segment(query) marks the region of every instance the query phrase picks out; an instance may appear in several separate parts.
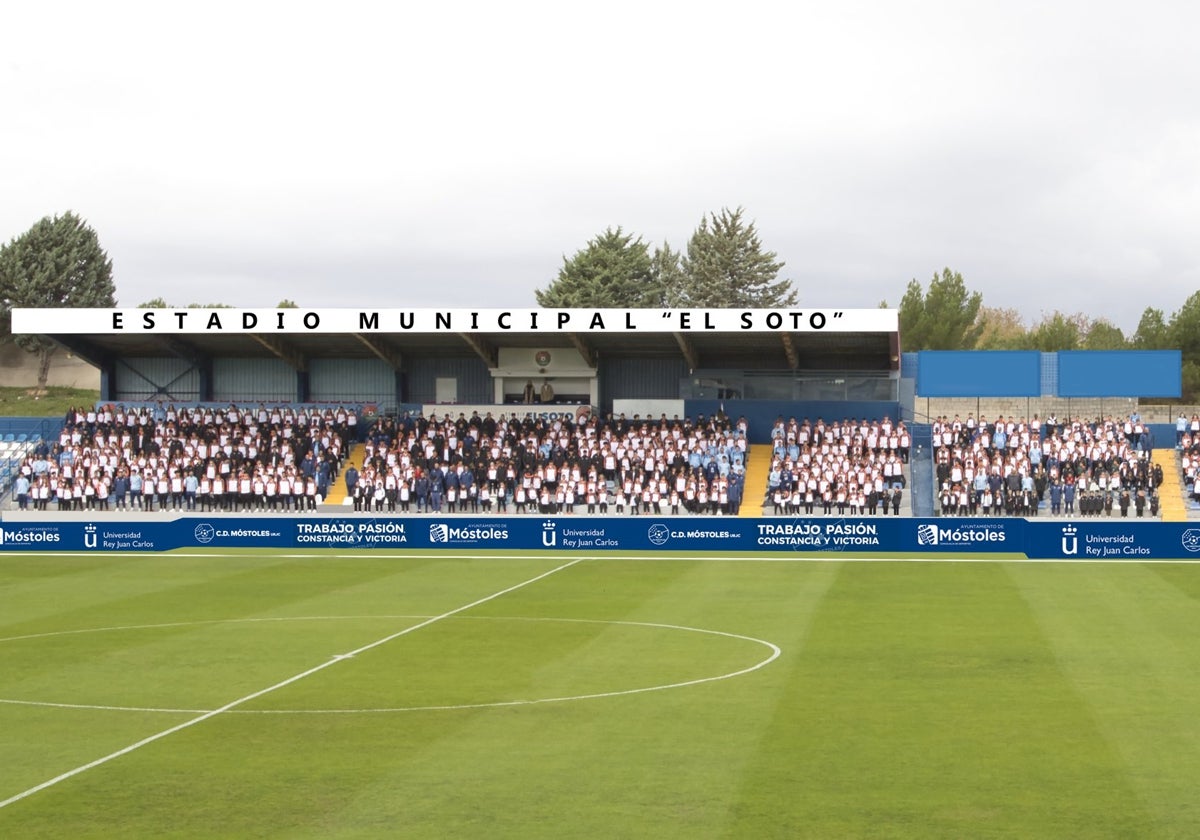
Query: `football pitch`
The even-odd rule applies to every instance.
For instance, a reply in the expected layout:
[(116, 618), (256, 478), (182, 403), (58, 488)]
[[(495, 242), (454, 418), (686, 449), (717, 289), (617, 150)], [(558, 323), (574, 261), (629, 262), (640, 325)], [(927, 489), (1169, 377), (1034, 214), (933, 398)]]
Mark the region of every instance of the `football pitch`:
[(1200, 564), (891, 559), (773, 555), (755, 557), (538, 553), (269, 552), (245, 551), (156, 554), (0, 554), (0, 836), (11, 838), (782, 838), (1197, 837), (1200, 828)]

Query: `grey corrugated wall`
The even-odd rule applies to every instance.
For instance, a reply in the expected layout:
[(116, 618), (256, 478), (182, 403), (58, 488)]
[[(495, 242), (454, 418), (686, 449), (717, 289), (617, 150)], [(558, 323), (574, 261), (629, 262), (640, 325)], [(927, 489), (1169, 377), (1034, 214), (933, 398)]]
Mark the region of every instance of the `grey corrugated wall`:
[(639, 359), (613, 358), (600, 360), (599, 366), (600, 384), (600, 407), (605, 411), (610, 411), (614, 399), (680, 399), (680, 381), (689, 374), (686, 361), (680, 358), (651, 358)]
[(492, 403), (494, 399), (493, 380), (490, 372), (485, 363), (477, 356), (452, 357), (414, 358), (407, 376), (407, 393), (403, 395), (403, 403), (432, 403), (436, 401), (436, 378), (457, 378), (457, 401), (464, 404), (481, 403)]
[(276, 401), (295, 402), (297, 394), (297, 382), (296, 371), (283, 360), (271, 358), (253, 358), (243, 359), (215, 358), (213, 362), (213, 401), (230, 403), (251, 404)]
[(117, 402), (128, 401), (161, 400), (183, 402), (194, 402), (200, 398), (200, 372), (187, 362), (176, 358), (131, 358), (118, 361), (113, 369), (115, 382), (112, 399)]
[(321, 359), (315, 358), (310, 361), (309, 377), (310, 399), (315, 402), (354, 403), (374, 403), (382, 405), (391, 405), (397, 402), (395, 373), (392, 367), (378, 359)]

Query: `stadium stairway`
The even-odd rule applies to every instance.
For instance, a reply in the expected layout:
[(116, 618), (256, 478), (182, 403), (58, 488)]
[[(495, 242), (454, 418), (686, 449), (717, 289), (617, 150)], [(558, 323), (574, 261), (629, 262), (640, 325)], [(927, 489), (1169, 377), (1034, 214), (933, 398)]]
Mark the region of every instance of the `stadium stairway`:
[(323, 505), (341, 506), (347, 501), (347, 495), (345, 480), (345, 471), (352, 464), (360, 470), (363, 462), (364, 444), (360, 443), (354, 443), (351, 448), (339, 475), (330, 488), (328, 496), (324, 500)]
[(1159, 490), (1161, 520), (1165, 522), (1187, 521), (1187, 508), (1183, 493), (1181, 478), (1181, 468), (1177, 458), (1177, 451), (1171, 448), (1157, 448), (1152, 451), (1152, 461), (1161, 467), (1163, 472), (1163, 483)]
[(763, 513), (763, 502), (766, 492), (772, 457), (773, 448), (771, 444), (752, 444), (749, 449), (746, 467), (742, 504), (739, 510), (739, 517), (761, 517)]
[(908, 500), (911, 506), (911, 514), (920, 517), (933, 517), (935, 512), (935, 487), (931, 427), (927, 424), (913, 426), (912, 437), (912, 447), (908, 469)]

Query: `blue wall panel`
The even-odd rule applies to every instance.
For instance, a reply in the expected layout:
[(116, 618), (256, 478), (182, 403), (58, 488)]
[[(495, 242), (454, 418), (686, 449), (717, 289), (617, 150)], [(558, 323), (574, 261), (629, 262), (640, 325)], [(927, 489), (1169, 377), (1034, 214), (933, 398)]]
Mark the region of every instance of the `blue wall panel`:
[(917, 388), (917, 395), (921, 397), (1035, 397), (1041, 395), (1041, 353), (1034, 351), (923, 351), (919, 353)]
[(1181, 393), (1181, 352), (1177, 350), (1154, 351), (1063, 351), (1058, 353), (1058, 396), (1065, 397), (1179, 397)]
[(1055, 396), (1058, 392), (1058, 381), (1059, 373), (1057, 353), (1042, 352), (1041, 357), (1041, 379), (1040, 392), (1042, 396)]

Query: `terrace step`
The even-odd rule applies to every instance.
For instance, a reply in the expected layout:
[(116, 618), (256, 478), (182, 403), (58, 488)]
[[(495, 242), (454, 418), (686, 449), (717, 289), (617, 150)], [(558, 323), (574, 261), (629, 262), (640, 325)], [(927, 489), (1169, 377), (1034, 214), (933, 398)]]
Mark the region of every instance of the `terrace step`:
[(347, 493), (344, 476), (344, 471), (351, 465), (361, 469), (365, 445), (361, 443), (356, 443), (352, 445), (338, 479), (331, 484), (328, 495), (322, 504), (326, 506), (341, 506), (347, 502)]
[(1176, 449), (1159, 448), (1152, 451), (1152, 461), (1162, 467), (1164, 480), (1159, 492), (1161, 520), (1165, 522), (1187, 521), (1188, 517), (1187, 503), (1184, 498), (1181, 479), (1181, 469)]
[(766, 491), (772, 458), (773, 448), (772, 444), (752, 444), (749, 448), (744, 479), (743, 501), (739, 511), (739, 517), (761, 517), (763, 513), (763, 501)]

